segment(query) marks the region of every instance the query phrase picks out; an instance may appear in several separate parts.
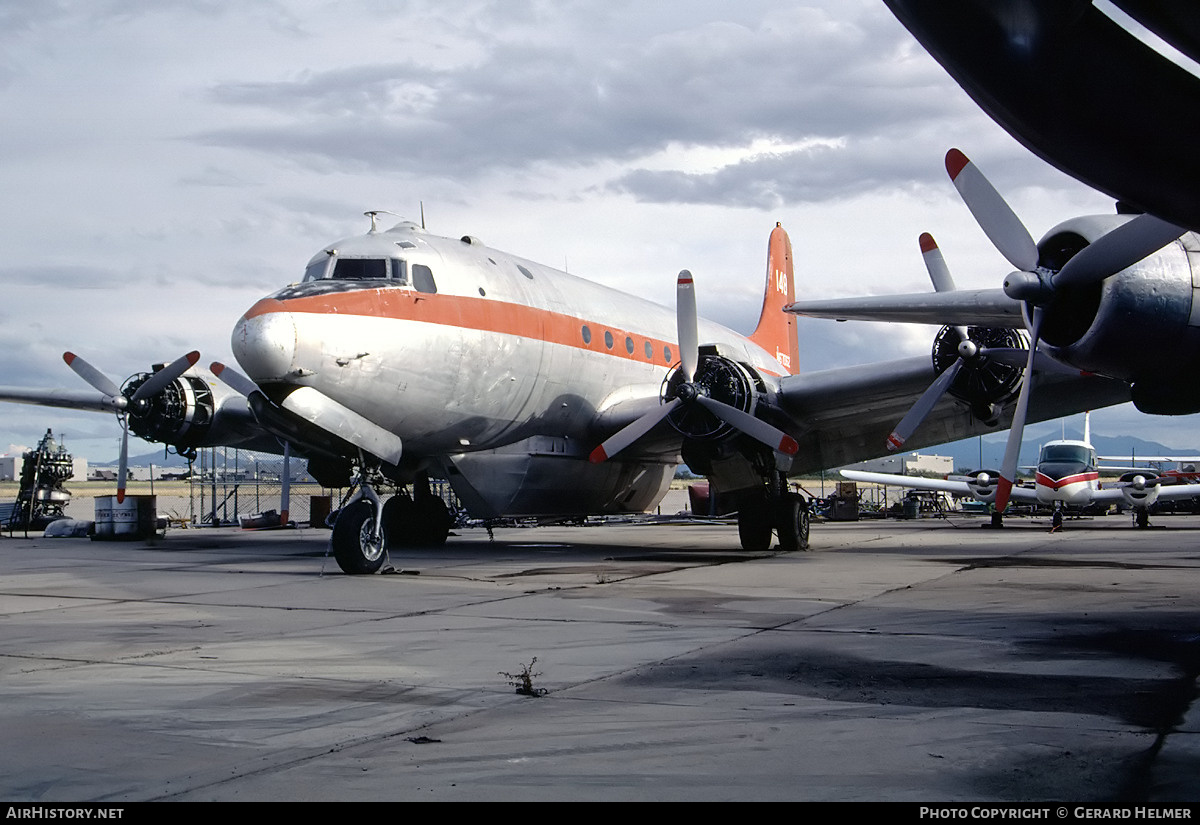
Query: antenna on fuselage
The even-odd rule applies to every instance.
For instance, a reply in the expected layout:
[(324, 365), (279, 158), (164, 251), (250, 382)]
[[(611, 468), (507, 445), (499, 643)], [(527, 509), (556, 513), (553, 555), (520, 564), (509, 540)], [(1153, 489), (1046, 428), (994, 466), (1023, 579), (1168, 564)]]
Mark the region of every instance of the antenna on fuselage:
[(396, 217), (401, 217), (396, 213), (385, 210), (373, 210), (362, 213), (366, 216), (369, 217), (371, 225), (370, 226), (369, 233), (375, 233), (378, 231), (377, 222), (377, 216), (383, 214), (392, 215)]
[(421, 227), (423, 230), (426, 229), (424, 209), (423, 205), (423, 201), (420, 201), (420, 207)]

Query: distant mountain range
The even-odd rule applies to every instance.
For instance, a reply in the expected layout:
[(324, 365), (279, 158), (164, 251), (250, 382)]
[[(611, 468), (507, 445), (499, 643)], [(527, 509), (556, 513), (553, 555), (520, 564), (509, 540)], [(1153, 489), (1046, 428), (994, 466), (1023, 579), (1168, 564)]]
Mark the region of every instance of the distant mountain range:
[[(1007, 430), (998, 433), (919, 450), (922, 454), (945, 455), (953, 457), (956, 470), (998, 469), (1002, 462), (1007, 440)], [(1104, 436), (1092, 432), (1091, 440), (1099, 455), (1116, 457), (1161, 456), (1200, 456), (1200, 447), (1181, 448), (1168, 446), (1133, 436)], [(1031, 466), (1036, 464), (1041, 445), (1048, 441), (1064, 438), (1064, 430), (1056, 423), (1027, 426), (1019, 460), (1020, 466)], [(1083, 438), (1082, 430), (1068, 427), (1065, 431), (1065, 438), (1078, 440)]]

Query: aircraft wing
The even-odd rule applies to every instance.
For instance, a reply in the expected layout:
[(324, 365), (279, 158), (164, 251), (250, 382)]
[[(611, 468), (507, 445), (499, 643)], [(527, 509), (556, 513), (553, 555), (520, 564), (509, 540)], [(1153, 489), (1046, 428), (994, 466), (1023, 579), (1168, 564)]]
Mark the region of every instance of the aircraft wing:
[(857, 320), (914, 323), (937, 325), (961, 325), (1012, 328), (1024, 328), (1021, 310), (1021, 303), (1008, 297), (1001, 289), (983, 289), (927, 293), (917, 293), (844, 299), (797, 301), (785, 306), (785, 311), (798, 315), (838, 320)]
[[(841, 475), (853, 481), (903, 487), (922, 490), (945, 492), (974, 497), (974, 493), (966, 482), (952, 480), (850, 470), (842, 470)], [(1010, 496), (1013, 500), (1037, 501), (1036, 491), (1030, 488), (1013, 486)]]
[(7, 386), (0, 386), (0, 401), (91, 411), (108, 412), (118, 411), (120, 407), (113, 397), (104, 395), (94, 390), (35, 389)]
[(1158, 500), (1192, 498), (1200, 497), (1200, 484), (1183, 483), (1185, 484), (1168, 484), (1159, 486), (1158, 496)]
[[(896, 424), (936, 378), (930, 357), (918, 357), (783, 377), (779, 382), (776, 401), (789, 422), (784, 427), (799, 443), (790, 472), (794, 475), (847, 465), (888, 454), (887, 439)], [(1040, 374), (1030, 401), (1029, 421), (1044, 421), (1129, 400), (1129, 386), (1122, 382), (1095, 376)], [(904, 442), (907, 451), (1005, 430), (1011, 424), (1012, 404), (1006, 405), (996, 426), (990, 427), (973, 415), (967, 405), (947, 394), (934, 406), (919, 428)]]

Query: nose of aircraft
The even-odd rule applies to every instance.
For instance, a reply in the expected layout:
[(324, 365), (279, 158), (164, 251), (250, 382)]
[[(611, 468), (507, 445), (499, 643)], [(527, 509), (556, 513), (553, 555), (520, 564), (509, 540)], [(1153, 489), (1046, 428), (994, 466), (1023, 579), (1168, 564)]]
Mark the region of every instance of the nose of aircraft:
[(231, 346), (235, 358), (250, 378), (256, 381), (281, 380), (293, 371), (296, 348), (296, 328), (291, 313), (284, 311), (272, 311), (261, 302), (243, 316), (236, 325), (231, 338)]

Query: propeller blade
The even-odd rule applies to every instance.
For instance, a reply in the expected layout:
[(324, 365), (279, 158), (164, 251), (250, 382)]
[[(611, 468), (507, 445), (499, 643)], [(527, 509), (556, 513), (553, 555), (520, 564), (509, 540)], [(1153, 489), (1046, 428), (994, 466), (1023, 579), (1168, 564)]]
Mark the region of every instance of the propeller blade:
[(964, 359), (960, 357), (945, 370), (938, 377), (913, 405), (897, 425), (887, 439), (887, 447), (889, 451), (899, 450), (907, 439), (915, 430), (945, 393), (964, 364)]
[(589, 460), (593, 463), (600, 463), (622, 451), (640, 438), (661, 421), (680, 403), (680, 398), (673, 398), (668, 402), (640, 417), (630, 424), (620, 430), (594, 449), (589, 456)]
[(128, 459), (128, 426), (126, 418), (123, 414), (121, 417), (122, 431), (122, 437), (119, 458), (119, 464), (117, 482), (117, 499), (118, 503), (124, 502), (127, 481), (128, 469), (127, 471)]
[(1006, 508), (1016, 476), (1017, 466), (1034, 374), (1034, 364), (1044, 310), (1035, 306), (1033, 313), (1030, 346), (1027, 365), (1014, 414), (997, 487), (995, 506), (996, 511), (1002, 513)]
[(924, 262), (936, 292), (955, 292), (956, 286), (942, 254), (933, 236), (929, 233), (922, 233), (919, 237), (919, 244)]
[(798, 443), (789, 435), (762, 420), (739, 409), (704, 395), (698, 395), (695, 400), (726, 423), (776, 451), (793, 456), (799, 449)]
[(947, 170), (955, 187), (980, 226), (997, 249), (1013, 266), (1025, 271), (1031, 271), (1036, 268), (1039, 258), (1037, 246), (1027, 230), (1007, 203), (977, 167), (959, 149), (951, 148), (945, 158)]
[(240, 394), (247, 397), (258, 390), (258, 386), (252, 381), (237, 371), (219, 362), (212, 362), (209, 369), (225, 384)]
[(1186, 230), (1148, 214), (1142, 214), (1096, 240), (1070, 259), (1053, 279), (1054, 286), (1087, 284), (1102, 280), (1136, 263), (1182, 235)]
[[(1025, 366), (1028, 362), (1028, 350), (1004, 347), (992, 348), (980, 348), (979, 354), (988, 359), (1010, 366)], [(1035, 355), (1033, 366), (1035, 371), (1066, 375), (1077, 377), (1091, 375), (1091, 373), (1074, 368), (1055, 360), (1045, 353), (1038, 351)]]
[[(957, 288), (942, 254), (933, 236), (929, 233), (922, 233), (919, 237), (919, 244), (927, 271), (930, 276), (935, 292), (954, 292)], [(967, 327), (959, 325), (955, 329), (963, 341), (969, 340)]]
[(686, 382), (692, 382), (698, 363), (698, 336), (696, 302), (692, 274), (687, 270), (681, 270), (677, 280), (677, 328), (681, 365)]
[(158, 394), (199, 360), (201, 354), (197, 351), (192, 351), (181, 357), (167, 366), (154, 373), (137, 389), (132, 398), (134, 402), (140, 401)]
[(66, 364), (89, 385), (105, 395), (115, 398), (123, 398), (119, 388), (113, 381), (81, 357), (69, 352), (64, 352), (63, 357)]

